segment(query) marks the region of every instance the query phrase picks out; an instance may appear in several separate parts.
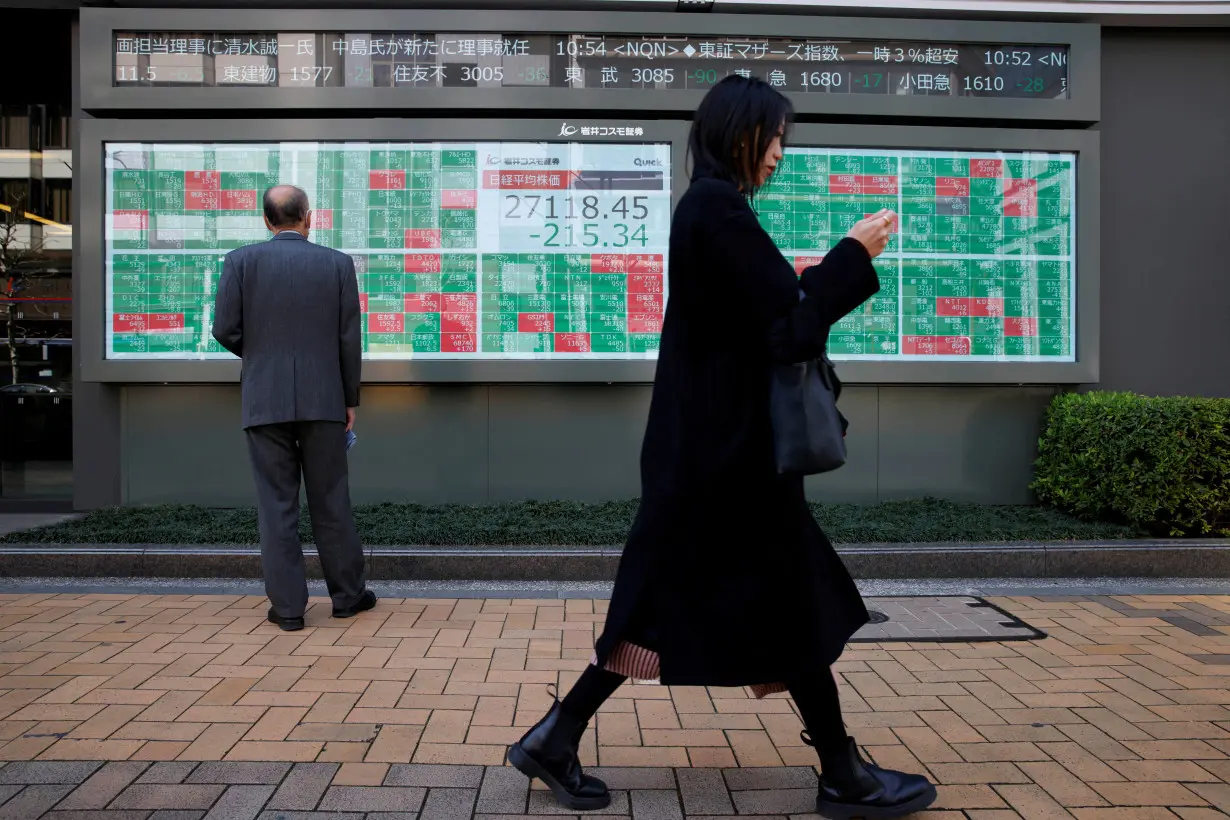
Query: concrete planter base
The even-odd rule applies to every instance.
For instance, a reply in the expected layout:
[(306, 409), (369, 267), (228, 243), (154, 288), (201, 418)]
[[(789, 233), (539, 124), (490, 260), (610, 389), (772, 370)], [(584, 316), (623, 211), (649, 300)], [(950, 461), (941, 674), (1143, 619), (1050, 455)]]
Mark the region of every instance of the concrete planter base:
[[(1143, 541), (960, 544), (945, 543), (838, 545), (838, 551), (855, 578), (1024, 578), (1119, 577), (1230, 578), (1230, 540), (1159, 540)], [(36, 577), (260, 578), (261, 572), (258, 546), (166, 545), (29, 545), (0, 546), (0, 577)], [(370, 549), (373, 580), (611, 581), (615, 577), (620, 547), (380, 547)], [(310, 577), (320, 577), (319, 562), (310, 544), (305, 549)]]

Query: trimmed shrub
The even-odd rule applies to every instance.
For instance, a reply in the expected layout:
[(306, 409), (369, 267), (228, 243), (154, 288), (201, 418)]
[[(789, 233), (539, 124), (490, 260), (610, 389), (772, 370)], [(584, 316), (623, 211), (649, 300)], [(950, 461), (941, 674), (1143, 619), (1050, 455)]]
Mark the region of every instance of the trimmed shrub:
[(1122, 521), (1156, 536), (1230, 536), (1230, 399), (1175, 397), (1149, 397), (1125, 393), (1095, 392), (1058, 395), (1048, 408), (1033, 487), (1041, 502), (1086, 519)]
[[(355, 518), (363, 544), (371, 546), (519, 545), (532, 546), (622, 546), (639, 507), (637, 500), (589, 504), (557, 501), (516, 503), (484, 506), (388, 504), (355, 507)], [(831, 539), (837, 543), (1036, 541), (1121, 538), (1139, 534), (1127, 526), (1084, 521), (1048, 508), (1032, 506), (989, 506), (926, 499), (885, 502), (877, 505), (812, 504), (812, 510)], [(0, 543), (89, 544), (258, 544), (257, 513), (252, 509), (218, 509), (170, 505), (99, 509), (84, 516), (42, 528), (0, 536)], [(307, 510), (302, 511), (299, 534), (304, 544), (313, 540)]]

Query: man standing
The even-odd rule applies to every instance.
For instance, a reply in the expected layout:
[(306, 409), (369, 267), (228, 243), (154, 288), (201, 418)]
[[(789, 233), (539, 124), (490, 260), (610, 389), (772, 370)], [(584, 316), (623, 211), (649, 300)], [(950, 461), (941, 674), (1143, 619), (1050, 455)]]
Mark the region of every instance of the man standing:
[(269, 241), (228, 252), (218, 289), (212, 334), (223, 347), (242, 359), (242, 422), (247, 437), (258, 498), (262, 561), (266, 592), (271, 602), (268, 619), (287, 632), (303, 629), (308, 596), (304, 558), (298, 535), (300, 478), (302, 473), (315, 541), (336, 618), (347, 618), (375, 607), (376, 596), (366, 588), (366, 566), (350, 506), (346, 448), (359, 400), (361, 360), (361, 309), (353, 260), (345, 254), (306, 241), (312, 223), (307, 194), (297, 186), (279, 185), (264, 192), (264, 223), (275, 236)]

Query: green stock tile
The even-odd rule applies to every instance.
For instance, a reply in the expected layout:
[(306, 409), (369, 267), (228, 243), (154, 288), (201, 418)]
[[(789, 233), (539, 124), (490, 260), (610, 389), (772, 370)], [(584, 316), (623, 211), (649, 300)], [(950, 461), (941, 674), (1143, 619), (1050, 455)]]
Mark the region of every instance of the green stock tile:
[(518, 327), (518, 315), (514, 309), (507, 312), (484, 312), (480, 314), (480, 331), (485, 334), (492, 334), (515, 333)]
[(477, 292), (477, 285), (478, 277), (476, 273), (471, 272), (469, 273), (445, 273), (442, 277), (442, 282), (441, 291), (445, 293), (473, 293)]
[(439, 152), (440, 160), (440, 166), (443, 168), (475, 168), (477, 165), (477, 152), (472, 149), (447, 149)]
[(934, 176), (955, 177), (966, 177), (970, 176), (969, 160), (965, 158), (936, 158), (934, 162)]
[(404, 325), (406, 333), (417, 334), (422, 333), (439, 334), (441, 330), (441, 315), (437, 313), (415, 313), (404, 313)]
[(409, 166), (408, 152), (404, 150), (377, 149), (369, 152), (369, 164), (370, 170), (408, 170)]
[(598, 353), (644, 352), (644, 350), (637, 350), (633, 339), (645, 340), (645, 334), (637, 334), (633, 337), (619, 332), (608, 332), (606, 333), (591, 333), (590, 339), (591, 343), (591, 350)]
[(482, 336), (481, 345), (483, 352), (508, 353), (548, 353), (554, 351), (554, 336), (549, 333), (515, 333), (486, 333)]
[(1004, 356), (1007, 352), (1003, 335), (974, 335), (971, 340), (971, 355), (978, 356)]
[[(630, 333), (627, 338), (628, 352), (635, 353), (641, 353), (658, 352), (660, 345), (660, 334), (644, 333)], [(599, 337), (610, 336), (617, 338), (619, 336), (612, 334), (598, 334)], [(596, 346), (595, 349), (601, 349)]]

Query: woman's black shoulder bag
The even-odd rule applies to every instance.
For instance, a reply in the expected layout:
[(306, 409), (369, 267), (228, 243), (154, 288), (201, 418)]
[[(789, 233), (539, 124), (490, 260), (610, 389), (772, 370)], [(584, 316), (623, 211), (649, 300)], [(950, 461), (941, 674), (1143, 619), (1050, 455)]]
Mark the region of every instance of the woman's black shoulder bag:
[(831, 361), (824, 352), (818, 358), (794, 364), (774, 366), (771, 387), (771, 416), (777, 470), (779, 474), (810, 475), (833, 471), (843, 466), (847, 458), (845, 440), (846, 420), (836, 408), (842, 387)]

